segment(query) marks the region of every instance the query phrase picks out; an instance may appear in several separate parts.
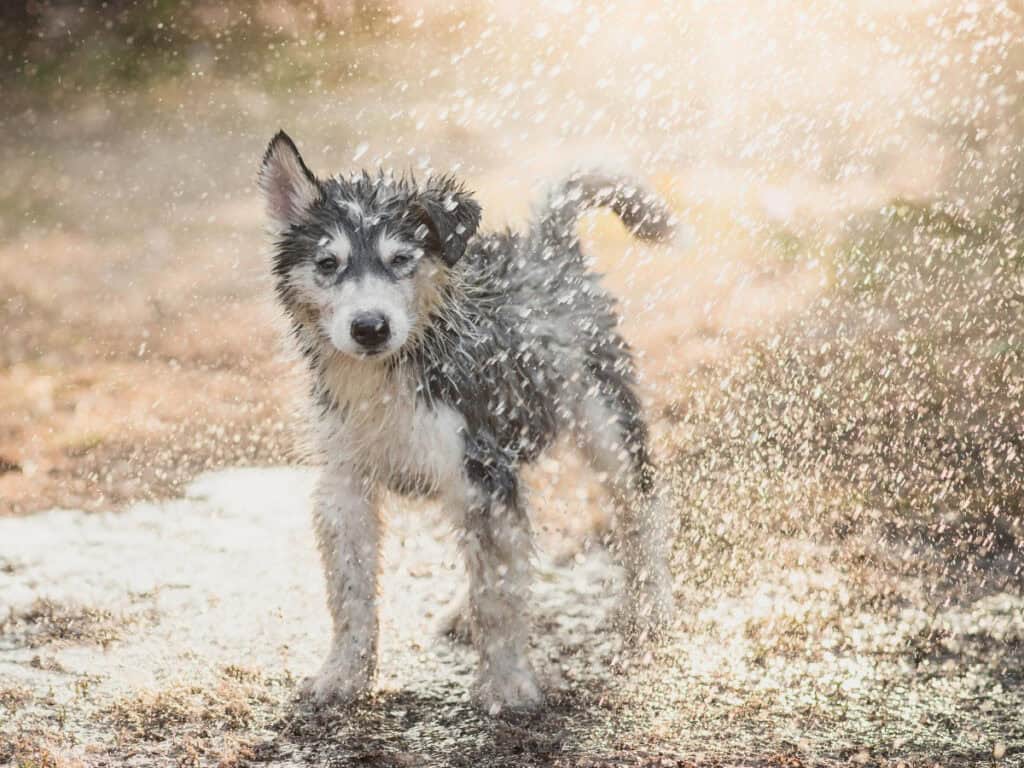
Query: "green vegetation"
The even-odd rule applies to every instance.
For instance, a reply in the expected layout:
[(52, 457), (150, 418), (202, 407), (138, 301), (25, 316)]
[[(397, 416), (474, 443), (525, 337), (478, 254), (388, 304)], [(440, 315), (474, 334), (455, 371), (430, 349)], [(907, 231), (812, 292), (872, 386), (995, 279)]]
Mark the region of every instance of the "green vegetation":
[(291, 78), (311, 73), (318, 63), (309, 54), (331, 34), (334, 46), (339, 38), (352, 45), (361, 36), (375, 36), (392, 18), (387, 3), (358, 0), (328, 4), (287, 2), (264, 5), (236, 1), (186, 0), (45, 0), (41, 1), (15, 0), (0, 7), (0, 43), (6, 55), (0, 81), (30, 84), (58, 95), (95, 88), (116, 91), (170, 77), (201, 77), (216, 73), (234, 75), (272, 71), (276, 60), (288, 60)]

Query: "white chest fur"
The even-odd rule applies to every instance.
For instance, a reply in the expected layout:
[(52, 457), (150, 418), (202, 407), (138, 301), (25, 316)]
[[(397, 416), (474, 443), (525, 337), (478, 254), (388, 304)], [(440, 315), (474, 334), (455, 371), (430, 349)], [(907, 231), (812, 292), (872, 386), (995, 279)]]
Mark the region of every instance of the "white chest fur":
[(409, 377), (393, 372), (389, 375), (377, 361), (345, 359), (326, 369), (324, 382), (337, 405), (323, 441), (329, 461), (348, 464), (388, 485), (412, 485), (424, 490), (434, 491), (451, 486), (461, 479), (465, 421), (458, 412), (443, 404), (429, 406), (416, 396), (415, 389)]

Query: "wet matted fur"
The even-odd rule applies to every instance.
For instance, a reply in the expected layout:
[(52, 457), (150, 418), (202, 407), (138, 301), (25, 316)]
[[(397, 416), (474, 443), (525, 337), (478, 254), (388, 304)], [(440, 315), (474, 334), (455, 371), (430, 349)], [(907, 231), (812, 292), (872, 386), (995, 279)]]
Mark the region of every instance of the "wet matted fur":
[(314, 501), (316, 530), (327, 581), (334, 642), (322, 669), (306, 686), (316, 703), (343, 702), (366, 690), (375, 674), (378, 625), (375, 607), (382, 491), (439, 498), (456, 526), (469, 577), (466, 611), (480, 659), (477, 697), (487, 711), (534, 706), (543, 698), (527, 654), (530, 538), (518, 474), (562, 433), (570, 434), (605, 481), (616, 503), (617, 550), (626, 572), (625, 624), (636, 633), (665, 624), (671, 612), (671, 582), (667, 564), (669, 544), (629, 347), (617, 331), (616, 304), (586, 267), (577, 232), (578, 214), (592, 207), (610, 207), (637, 237), (658, 242), (672, 233), (670, 213), (659, 200), (630, 181), (598, 174), (575, 174), (553, 188), (525, 233), (477, 233), (481, 207), (454, 177), (434, 177), (418, 183), (412, 178), (362, 174), (319, 179), (308, 169), (291, 139), (281, 132), (270, 142), (258, 174), (276, 239), (273, 261), (277, 295), (290, 320), (293, 338), (310, 371), (317, 447), (325, 463)]

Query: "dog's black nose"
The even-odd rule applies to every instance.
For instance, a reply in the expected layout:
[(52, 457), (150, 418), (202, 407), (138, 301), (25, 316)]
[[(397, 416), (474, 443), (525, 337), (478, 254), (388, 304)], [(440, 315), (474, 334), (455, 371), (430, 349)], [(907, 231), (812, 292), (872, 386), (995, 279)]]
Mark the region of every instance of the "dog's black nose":
[(359, 344), (368, 350), (372, 350), (381, 346), (387, 342), (390, 336), (390, 330), (387, 317), (381, 312), (366, 312), (355, 316), (351, 325), (351, 336)]

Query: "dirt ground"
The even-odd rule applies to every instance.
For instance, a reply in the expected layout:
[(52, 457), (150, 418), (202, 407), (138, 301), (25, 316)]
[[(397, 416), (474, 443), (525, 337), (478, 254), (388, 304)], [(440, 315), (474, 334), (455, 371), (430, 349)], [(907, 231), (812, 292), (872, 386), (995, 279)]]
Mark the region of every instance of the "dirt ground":
[(836, 547), (794, 538), (770, 546), (772, 556), (746, 563), (751, 578), (732, 588), (708, 588), (688, 563), (693, 552), (677, 551), (679, 625), (662, 644), (630, 650), (607, 625), (619, 577), (601, 546), (589, 545), (562, 562), (541, 555), (535, 589), (535, 658), (550, 700), (541, 714), (488, 719), (467, 698), (475, 661), (467, 648), (434, 636), (433, 625), (464, 577), (451, 536), (436, 511), (395, 504), (384, 549), (381, 674), (373, 697), (351, 708), (314, 714), (295, 699), (296, 682), (315, 668), (328, 640), (323, 591), (311, 533), (304, 511), (313, 477), (306, 470), (232, 469), (201, 476), (180, 500), (108, 514), (57, 511), (0, 522), (0, 586), (14, 606), (0, 636), (8, 753), (25, 765), (210, 765), (525, 766), (634, 765), (1009, 765), (1021, 757), (1021, 652), (1024, 623), (1020, 591), (990, 588), (970, 596), (936, 588), (922, 568), (901, 577), (882, 558), (906, 557), (863, 542), (861, 565), (851, 565)]
[[(403, 6), (374, 33), (343, 34), (282, 11), (280, 38), (254, 52), (196, 41), (175, 71), (114, 87), (69, 68), (43, 88), (27, 70), (5, 80), (9, 101), (0, 113), (0, 684), (0, 764), (43, 765), (1014, 765), (1024, 760), (1022, 537), (1021, 281), (1021, 16), (1009, 5), (984, 13), (968, 4), (795, 4), (786, 9), (729, 1), (714, 5), (491, 4), (434, 14)], [(326, 618), (307, 520), (309, 470), (293, 447), (302, 382), (284, 349), (267, 273), (267, 241), (252, 176), (264, 144), (279, 126), (293, 134), (314, 170), (328, 173), (377, 164), (459, 172), (479, 194), (488, 228), (521, 223), (545, 184), (580, 164), (626, 168), (647, 178), (679, 214), (684, 230), (670, 247), (641, 247), (604, 214), (587, 221), (583, 242), (622, 304), (625, 333), (638, 350), (658, 456), (676, 493), (681, 529), (675, 552), (680, 622), (665, 643), (632, 652), (604, 625), (617, 577), (601, 544), (607, 520), (600, 495), (569, 452), (558, 451), (530, 471), (532, 516), (541, 541), (535, 647), (551, 706), (533, 718), (484, 719), (467, 702), (473, 654), (446, 640), (427, 640), (432, 619), (458, 584), (458, 565), (436, 513), (396, 502), (385, 558), (382, 673), (376, 694), (353, 709), (315, 715), (295, 701), (296, 685), (324, 651)]]

